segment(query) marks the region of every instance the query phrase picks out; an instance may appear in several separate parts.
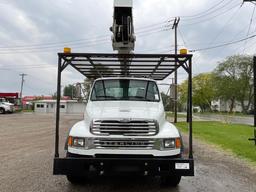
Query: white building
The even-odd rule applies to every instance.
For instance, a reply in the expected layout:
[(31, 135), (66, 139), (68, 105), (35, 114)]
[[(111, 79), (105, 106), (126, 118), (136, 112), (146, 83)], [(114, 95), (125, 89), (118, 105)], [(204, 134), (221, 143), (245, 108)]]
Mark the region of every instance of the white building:
[[(221, 99), (214, 101), (211, 102), (212, 110), (224, 112), (226, 112), (230, 111), (231, 101), (229, 101), (219, 100)], [(235, 100), (233, 111), (236, 112), (242, 112), (242, 107), (240, 102), (236, 101)], [(245, 105), (249, 104), (248, 103), (248, 101), (244, 101)], [(251, 105), (250, 110), (252, 107)]]
[[(60, 103), (60, 112), (63, 113), (71, 114), (74, 113), (83, 113), (86, 105), (85, 102), (79, 102), (75, 100), (61, 100)], [(39, 101), (34, 101), (34, 111), (38, 113), (55, 113), (56, 109), (56, 100), (37, 100)]]

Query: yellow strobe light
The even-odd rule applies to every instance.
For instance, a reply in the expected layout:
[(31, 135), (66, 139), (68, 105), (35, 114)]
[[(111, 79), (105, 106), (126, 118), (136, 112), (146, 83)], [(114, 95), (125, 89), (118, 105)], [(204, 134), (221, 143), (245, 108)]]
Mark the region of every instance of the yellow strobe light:
[(186, 49), (180, 49), (180, 54), (185, 55), (183, 54), (188, 54), (188, 50)]
[(64, 53), (71, 53), (71, 48), (67, 47), (64, 47)]

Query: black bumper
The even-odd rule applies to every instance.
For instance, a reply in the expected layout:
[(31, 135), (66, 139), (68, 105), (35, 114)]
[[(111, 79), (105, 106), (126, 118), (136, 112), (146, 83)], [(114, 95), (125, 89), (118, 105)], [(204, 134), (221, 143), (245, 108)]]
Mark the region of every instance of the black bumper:
[[(68, 174), (76, 175), (87, 175), (91, 174), (100, 175), (130, 175), (128, 174), (137, 175), (149, 175), (153, 176), (160, 175), (173, 175), (190, 176), (194, 176), (194, 159), (174, 158), (176, 159), (168, 158), (85, 158), (87, 157), (82, 158), (68, 157), (66, 158), (54, 158), (53, 175), (70, 175)], [(179, 166), (185, 165), (181, 163), (186, 163), (185, 168)]]

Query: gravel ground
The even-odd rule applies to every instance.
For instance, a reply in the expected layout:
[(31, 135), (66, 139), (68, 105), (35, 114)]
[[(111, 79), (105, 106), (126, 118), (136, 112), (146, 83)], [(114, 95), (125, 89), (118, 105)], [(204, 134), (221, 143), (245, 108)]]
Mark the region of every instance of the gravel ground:
[[(31, 113), (25, 113), (23, 114), (10, 114), (0, 115), (0, 192), (21, 191), (25, 192), (32, 191), (45, 191), (49, 192), (54, 191), (70, 192), (75, 191), (133, 191), (171, 191), (175, 192), (182, 191), (187, 191), (191, 192), (198, 191), (218, 192), (241, 191), (245, 192), (248, 191), (256, 192), (256, 167), (234, 157), (228, 153), (206, 144), (195, 140), (194, 144), (196, 177), (184, 177), (178, 188), (164, 188), (160, 186), (159, 179), (155, 178), (139, 178), (129, 177), (109, 178), (99, 177), (91, 179), (90, 184), (78, 185), (72, 185), (66, 180), (65, 176), (56, 176), (52, 175), (52, 168), (54, 144), (54, 116), (44, 114), (40, 115)], [(63, 115), (61, 118), (61, 150), (63, 156), (63, 151), (64, 141), (69, 128), (76, 122), (82, 118), (82, 115)]]

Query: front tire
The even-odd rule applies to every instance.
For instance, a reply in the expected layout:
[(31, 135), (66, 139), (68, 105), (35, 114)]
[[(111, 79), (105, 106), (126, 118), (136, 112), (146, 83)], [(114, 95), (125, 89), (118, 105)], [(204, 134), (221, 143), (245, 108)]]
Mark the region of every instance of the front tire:
[(4, 108), (0, 108), (0, 114), (5, 114), (5, 109)]
[(176, 175), (172, 175), (170, 176), (162, 176), (161, 179), (161, 184), (164, 186), (169, 186), (174, 187), (178, 186), (181, 180), (181, 176)]

